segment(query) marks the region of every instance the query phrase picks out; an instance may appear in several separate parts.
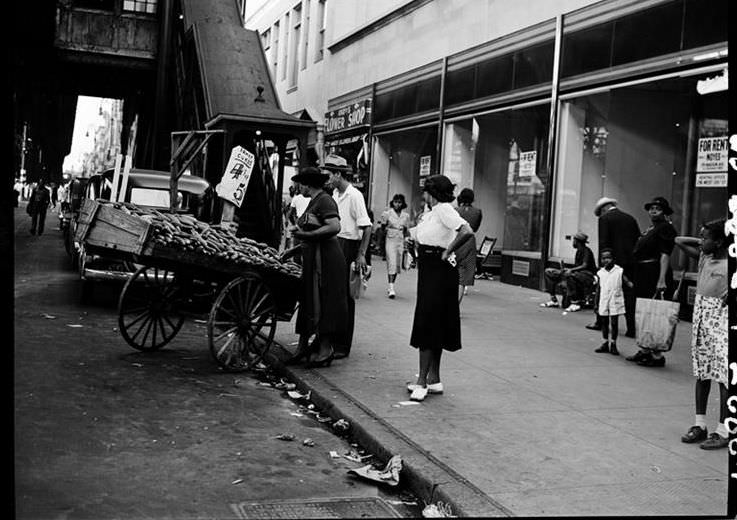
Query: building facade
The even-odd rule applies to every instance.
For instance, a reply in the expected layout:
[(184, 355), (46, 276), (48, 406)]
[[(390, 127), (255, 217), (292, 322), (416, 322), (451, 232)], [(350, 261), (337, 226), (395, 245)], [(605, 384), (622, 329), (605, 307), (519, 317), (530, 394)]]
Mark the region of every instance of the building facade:
[[(305, 111), (320, 124), (319, 146), (345, 155), (359, 172), (358, 181), (375, 213), (385, 208), (394, 193), (402, 193), (417, 206), (424, 177), (437, 172), (449, 176), (459, 189), (472, 187), (484, 216), (477, 238), (492, 237), (501, 256), (501, 281), (540, 289), (544, 266), (573, 261), (572, 237), (579, 229), (590, 235), (592, 249), (597, 250), (597, 224), (592, 205), (602, 196), (612, 197), (646, 229), (650, 222), (642, 204), (656, 196), (665, 196), (674, 208), (673, 223), (681, 234), (695, 235), (703, 221), (727, 216), (727, 0), (569, 0), (565, 1), (431, 0), (356, 2), (341, 0), (273, 0), (246, 14), (246, 26), (260, 32), (284, 111), (295, 113)], [(696, 267), (677, 252), (672, 258), (674, 271), (691, 273)]]

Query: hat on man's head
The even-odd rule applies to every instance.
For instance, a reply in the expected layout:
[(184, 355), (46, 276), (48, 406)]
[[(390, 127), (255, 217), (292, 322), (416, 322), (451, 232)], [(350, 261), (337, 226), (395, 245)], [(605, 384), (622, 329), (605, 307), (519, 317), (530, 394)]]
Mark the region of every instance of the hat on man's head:
[(322, 168), (333, 171), (342, 172), (351, 172), (352, 168), (348, 164), (345, 158), (335, 154), (329, 154), (325, 159)]
[(578, 240), (584, 243), (588, 243), (588, 235), (584, 233), (579, 231), (573, 236), (573, 240)]
[(317, 167), (306, 167), (301, 169), (299, 173), (291, 177), (292, 181), (312, 187), (321, 187), (329, 180), (330, 176), (328, 174), (322, 173)]
[(663, 197), (658, 196), (653, 198), (652, 200), (644, 205), (644, 208), (646, 211), (650, 209), (651, 206), (655, 205), (659, 205), (665, 215), (669, 215), (673, 214), (673, 211), (669, 204), (669, 202)]
[(599, 217), (604, 206), (608, 204), (613, 204), (615, 205), (619, 202), (615, 199), (607, 197), (601, 197), (596, 203), (594, 209), (594, 213), (596, 217)]

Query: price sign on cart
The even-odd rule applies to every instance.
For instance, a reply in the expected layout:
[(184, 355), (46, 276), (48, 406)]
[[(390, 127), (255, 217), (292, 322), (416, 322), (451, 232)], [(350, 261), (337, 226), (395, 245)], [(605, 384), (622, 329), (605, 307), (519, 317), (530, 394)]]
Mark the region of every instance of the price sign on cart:
[(216, 187), (216, 192), (218, 196), (240, 207), (244, 198), (254, 165), (255, 157), (252, 153), (240, 146), (236, 146), (232, 150), (228, 163), (221, 181)]

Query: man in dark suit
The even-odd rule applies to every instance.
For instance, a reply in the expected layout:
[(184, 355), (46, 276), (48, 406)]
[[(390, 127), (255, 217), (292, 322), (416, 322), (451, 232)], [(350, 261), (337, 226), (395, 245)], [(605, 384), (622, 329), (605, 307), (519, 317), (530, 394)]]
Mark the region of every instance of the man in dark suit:
[[(634, 247), (640, 235), (640, 229), (634, 217), (620, 210), (617, 206), (617, 200), (607, 197), (603, 197), (597, 201), (593, 212), (598, 218), (598, 237), (599, 257), (603, 249), (608, 248), (614, 252), (615, 262), (623, 268), (624, 273), (630, 280), (634, 280), (634, 272), (635, 262), (633, 254)], [(626, 327), (625, 336), (630, 337), (635, 337), (635, 294), (632, 288), (624, 287)], [(601, 330), (601, 319), (597, 312), (596, 322), (585, 327), (589, 329)]]

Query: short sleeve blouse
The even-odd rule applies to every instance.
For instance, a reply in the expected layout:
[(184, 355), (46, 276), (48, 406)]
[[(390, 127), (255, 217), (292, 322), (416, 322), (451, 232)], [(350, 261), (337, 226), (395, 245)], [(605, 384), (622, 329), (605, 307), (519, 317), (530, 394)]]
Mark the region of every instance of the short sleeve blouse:
[(707, 297), (722, 298), (727, 293), (728, 287), (727, 258), (716, 259), (710, 254), (701, 253), (699, 259), (699, 267), (696, 290), (696, 294)]
[(386, 224), (386, 228), (387, 238), (402, 238), (404, 235), (404, 229), (409, 226), (409, 214), (402, 210), (399, 215), (392, 209), (388, 209), (381, 214), (381, 222)]
[(634, 256), (636, 261), (656, 259), (660, 258), (661, 253), (671, 255), (674, 248), (677, 233), (673, 225), (666, 221), (656, 223), (645, 231), (639, 238), (634, 249)]
[(331, 196), (326, 193), (321, 191), (311, 199), (307, 207), (299, 220), (304, 221), (308, 218), (307, 214), (313, 214), (323, 225), (328, 218), (339, 218), (339, 214), (337, 205)]
[(450, 203), (437, 203), (422, 219), (417, 226), (416, 234), (418, 242), (423, 245), (447, 248), (455, 238), (458, 230), (466, 222), (453, 207)]

